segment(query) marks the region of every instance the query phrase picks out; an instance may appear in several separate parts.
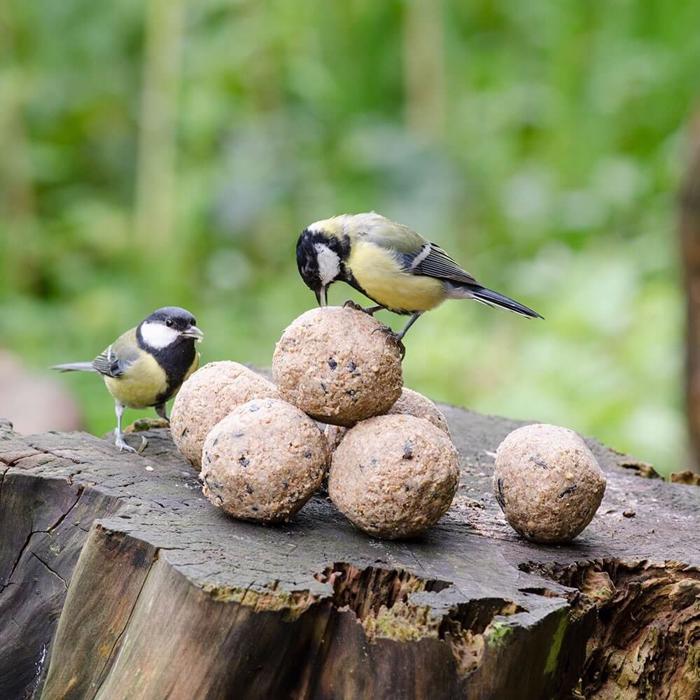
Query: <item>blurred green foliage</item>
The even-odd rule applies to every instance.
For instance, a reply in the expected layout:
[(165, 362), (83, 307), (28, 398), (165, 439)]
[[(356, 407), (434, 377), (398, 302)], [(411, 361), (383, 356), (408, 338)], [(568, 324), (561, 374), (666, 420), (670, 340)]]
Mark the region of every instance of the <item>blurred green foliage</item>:
[[(81, 0), (34, 3), (10, 0), (0, 8), (0, 129), (4, 152), (0, 164), (0, 340), (39, 369), (60, 361), (87, 359), (160, 304), (179, 304), (192, 309), (205, 333), (204, 360), (230, 358), (267, 366), (281, 329), (314, 301), (297, 276), (293, 245), (304, 224), (339, 213), (373, 209), (411, 225), (452, 252), (479, 280), (538, 309), (547, 319), (536, 323), (469, 303), (450, 302), (421, 320), (408, 337), (406, 383), (432, 397), (485, 411), (564, 424), (655, 462), (665, 471), (683, 464), (685, 442), (681, 409), (682, 307), (676, 258), (675, 195), (684, 163), (684, 129), (698, 91), (700, 3), (682, 0), (560, 2), (347, 0), (339, 4), (314, 0), (158, 0), (97, 3)], [(89, 428), (98, 433), (113, 427), (112, 403), (94, 376), (65, 376), (86, 407)], [(341, 303), (350, 291), (335, 287), (330, 298)]]

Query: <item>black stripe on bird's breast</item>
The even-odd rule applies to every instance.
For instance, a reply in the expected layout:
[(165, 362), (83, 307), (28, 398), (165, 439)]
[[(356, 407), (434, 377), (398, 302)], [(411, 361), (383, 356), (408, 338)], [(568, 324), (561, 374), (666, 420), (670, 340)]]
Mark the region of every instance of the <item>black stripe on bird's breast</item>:
[(169, 400), (179, 388), (196, 359), (197, 355), (194, 338), (181, 337), (166, 347), (158, 349), (148, 346), (144, 341), (139, 327), (137, 331), (137, 342), (142, 349), (152, 355), (166, 375), (167, 386), (164, 392), (157, 396), (153, 406)]
[(165, 372), (167, 381), (167, 389), (158, 398), (157, 403), (161, 403), (170, 399), (179, 388), (196, 359), (196, 352), (195, 341), (190, 338), (182, 338), (168, 347), (152, 353), (156, 360)]

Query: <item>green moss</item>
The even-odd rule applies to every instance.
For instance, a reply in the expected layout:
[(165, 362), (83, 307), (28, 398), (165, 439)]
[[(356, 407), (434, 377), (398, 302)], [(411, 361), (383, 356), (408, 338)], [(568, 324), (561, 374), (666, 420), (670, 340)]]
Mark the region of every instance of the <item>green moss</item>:
[(552, 674), (557, 668), (558, 657), (561, 649), (568, 624), (568, 618), (566, 612), (562, 611), (558, 626), (554, 634), (545, 667), (545, 674)]
[(425, 630), (419, 625), (405, 617), (394, 615), (391, 610), (383, 609), (373, 621), (371, 628), (375, 636), (390, 638), (399, 641), (416, 641), (425, 635)]
[(245, 588), (233, 588), (218, 586), (204, 587), (205, 592), (209, 594), (216, 601), (239, 604), (253, 609), (257, 612), (262, 611), (274, 612), (282, 610), (285, 614), (285, 619), (292, 620), (297, 618), (304, 612), (316, 601), (316, 597), (306, 591), (297, 592), (265, 591), (256, 591)]
[(431, 621), (428, 609), (422, 607), (409, 605), (402, 603), (398, 603), (391, 608), (382, 607), (375, 615), (370, 615), (363, 619), (362, 623), (368, 638), (381, 637), (403, 642), (410, 641), (416, 641), (427, 636), (437, 636), (437, 626), (435, 621)]
[(700, 646), (694, 646), (690, 648), (687, 659), (686, 666), (689, 670), (691, 677), (700, 680)]
[(485, 633), (485, 637), (488, 645), (493, 647), (502, 646), (505, 642), (506, 638), (514, 631), (511, 625), (502, 621), (493, 621), (488, 627)]
[(142, 418), (135, 421), (125, 428), (125, 432), (129, 433), (132, 432), (139, 432), (162, 428), (166, 428), (169, 426), (168, 422), (163, 419)]

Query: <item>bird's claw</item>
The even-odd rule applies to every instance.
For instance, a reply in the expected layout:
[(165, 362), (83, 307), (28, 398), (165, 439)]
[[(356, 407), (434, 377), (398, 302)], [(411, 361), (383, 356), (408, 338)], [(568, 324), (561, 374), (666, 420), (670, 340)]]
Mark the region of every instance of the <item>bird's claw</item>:
[(119, 452), (137, 453), (137, 450), (129, 445), (122, 437), (117, 437), (115, 440), (115, 445)]
[(343, 305), (343, 308), (348, 308), (359, 311), (364, 311), (364, 308), (358, 304), (351, 300), (347, 300)]
[(143, 436), (141, 436), (141, 443), (139, 447), (135, 448), (131, 446), (126, 442), (122, 436), (118, 435), (115, 439), (115, 445), (119, 452), (125, 452), (137, 454), (141, 454), (148, 444), (148, 440)]
[(382, 325), (382, 326), (372, 331), (372, 333), (378, 332), (382, 332), (386, 335), (386, 339), (392, 342), (396, 345), (400, 352), (401, 360), (405, 358), (406, 349), (402, 341), (402, 334), (395, 333), (389, 326)]
[(400, 353), (401, 360), (405, 359), (406, 349), (403, 343), (401, 334), (397, 334), (392, 331), (388, 337), (391, 341), (395, 343)]

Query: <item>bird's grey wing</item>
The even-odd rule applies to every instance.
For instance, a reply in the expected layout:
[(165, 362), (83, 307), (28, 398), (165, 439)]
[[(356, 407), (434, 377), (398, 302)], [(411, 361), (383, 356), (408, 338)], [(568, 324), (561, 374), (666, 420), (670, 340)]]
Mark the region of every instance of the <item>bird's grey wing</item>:
[(478, 284), (474, 277), (464, 270), (439, 246), (429, 242), (419, 234), (408, 227), (374, 213), (370, 213), (362, 216), (358, 228), (363, 236), (373, 243), (385, 249), (393, 251), (401, 260), (404, 270), (413, 274), (433, 277), (450, 281), (460, 284)]
[(375, 213), (354, 216), (358, 237), (363, 238), (380, 247), (392, 251), (396, 254), (403, 256), (409, 255), (420, 250), (427, 242), (422, 236), (408, 227)]
[(117, 378), (121, 376), (124, 372), (125, 368), (120, 360), (114, 353), (111, 346), (109, 346), (93, 360), (92, 365), (94, 369), (102, 375)]
[(122, 376), (128, 367), (135, 362), (138, 357), (138, 347), (135, 329), (132, 329), (121, 336), (111, 345), (93, 360), (92, 365), (100, 374), (115, 378)]
[(478, 284), (475, 278), (463, 269), (443, 250), (434, 243), (426, 243), (415, 255), (407, 256), (405, 260), (406, 270), (414, 274), (428, 276), (463, 284)]

